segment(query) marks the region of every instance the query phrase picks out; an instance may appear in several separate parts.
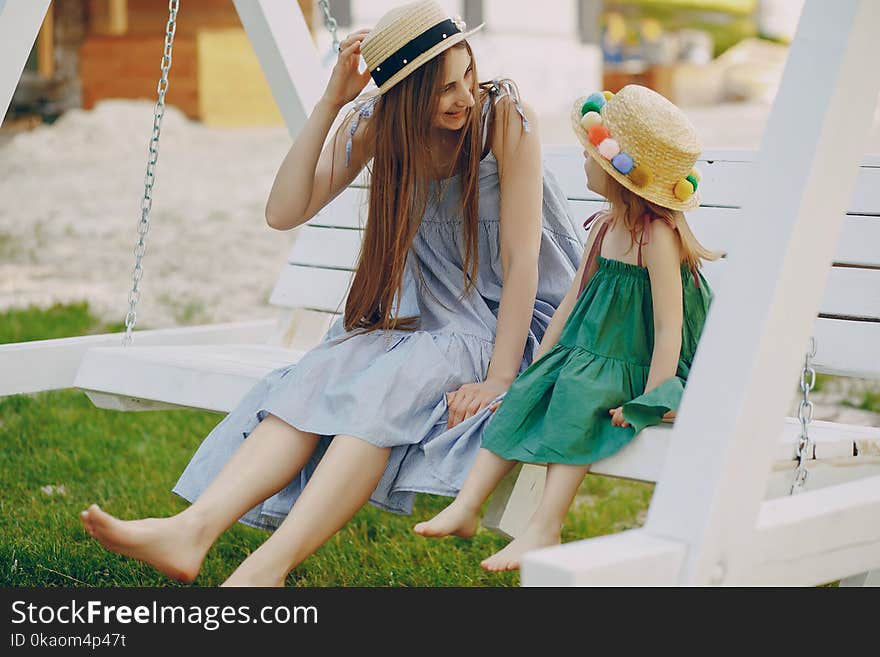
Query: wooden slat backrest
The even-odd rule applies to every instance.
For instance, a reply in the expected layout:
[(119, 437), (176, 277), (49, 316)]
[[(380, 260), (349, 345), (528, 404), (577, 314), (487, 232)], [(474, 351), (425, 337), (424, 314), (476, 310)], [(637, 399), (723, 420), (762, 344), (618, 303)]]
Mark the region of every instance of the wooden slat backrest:
[[(870, 156), (864, 160), (844, 224), (814, 331), (819, 345), (816, 364), (821, 371), (846, 375), (880, 377), (880, 156)], [(366, 213), (367, 194), (362, 176), (299, 231), (270, 299), (271, 304), (289, 308), (303, 308), (331, 314), (341, 313), (358, 255)], [(723, 251), (732, 249), (742, 240), (759, 239), (759, 235), (745, 233), (741, 228), (741, 206), (748, 188), (751, 152), (706, 153), (698, 166), (702, 175), (702, 206), (688, 215), (688, 221), (699, 240), (707, 247)], [(581, 148), (558, 146), (544, 148), (545, 161), (567, 195), (571, 212), (578, 222), (603, 207), (603, 201), (586, 188)], [(705, 265), (704, 273), (717, 292), (723, 289), (725, 264), (723, 259)]]

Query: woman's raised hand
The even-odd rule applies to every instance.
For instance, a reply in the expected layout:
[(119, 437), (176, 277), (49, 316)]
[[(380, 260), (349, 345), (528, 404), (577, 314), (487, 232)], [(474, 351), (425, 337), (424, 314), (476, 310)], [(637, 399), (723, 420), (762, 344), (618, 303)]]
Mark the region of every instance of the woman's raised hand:
[(359, 72), (360, 60), (360, 47), (364, 37), (371, 31), (367, 29), (361, 29), (347, 36), (340, 44), (340, 50), (324, 94), (325, 99), (334, 105), (340, 108), (357, 97), (370, 81), (369, 69)]

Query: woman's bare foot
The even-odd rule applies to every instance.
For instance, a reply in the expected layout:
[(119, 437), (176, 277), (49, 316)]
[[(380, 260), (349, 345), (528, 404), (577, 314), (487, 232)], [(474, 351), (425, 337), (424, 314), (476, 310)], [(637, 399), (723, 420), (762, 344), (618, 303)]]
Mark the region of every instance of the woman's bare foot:
[(172, 579), (188, 583), (193, 581), (197, 575), (207, 550), (199, 544), (197, 529), (179, 516), (122, 521), (100, 509), (95, 503), (80, 513), (80, 518), (87, 532), (110, 551), (147, 563)]
[(559, 544), (561, 540), (560, 531), (555, 532), (529, 527), (523, 535), (515, 539), (501, 550), (481, 562), (481, 567), (489, 571), (519, 570), (520, 566), (520, 561), (523, 554), (528, 551)]
[(454, 500), (452, 503), (430, 520), (416, 524), (413, 529), (415, 533), (425, 537), (440, 537), (451, 535), (467, 538), (471, 537), (475, 534), (479, 520), (479, 513)]

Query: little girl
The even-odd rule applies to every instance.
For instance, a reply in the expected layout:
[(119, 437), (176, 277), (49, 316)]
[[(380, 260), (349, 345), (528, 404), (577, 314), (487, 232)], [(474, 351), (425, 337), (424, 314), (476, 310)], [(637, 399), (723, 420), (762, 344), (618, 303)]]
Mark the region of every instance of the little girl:
[(524, 534), (481, 564), (486, 570), (516, 570), (525, 551), (560, 543), (562, 523), (589, 465), (620, 450), (644, 427), (674, 418), (713, 295), (699, 269), (702, 259), (715, 260), (719, 255), (702, 247), (693, 235), (682, 212), (699, 206), (699, 175), (693, 167), (701, 150), (694, 129), (680, 109), (645, 86), (629, 85), (615, 95), (605, 91), (577, 100), (572, 110), (573, 129), (584, 146), (587, 187), (608, 200), (611, 208), (591, 216), (583, 226), (591, 228), (578, 274), (550, 323), (533, 362), (512, 384), (484, 432), (480, 452), (456, 500), (432, 519), (413, 528), (422, 536), (473, 536), (478, 523), (480, 506), (517, 462), (548, 463), (546, 483), (541, 501)]

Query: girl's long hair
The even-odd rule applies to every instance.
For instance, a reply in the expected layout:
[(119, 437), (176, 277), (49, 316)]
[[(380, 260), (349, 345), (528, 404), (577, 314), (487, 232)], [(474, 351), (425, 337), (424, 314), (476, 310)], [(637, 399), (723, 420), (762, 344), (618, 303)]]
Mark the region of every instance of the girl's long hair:
[(606, 174), (605, 189), (605, 196), (610, 205), (611, 222), (621, 221), (630, 234), (631, 240), (630, 250), (643, 240), (644, 223), (641, 218), (647, 213), (666, 220), (675, 226), (681, 246), (683, 263), (687, 263), (689, 270), (694, 271), (700, 267), (703, 260), (713, 261), (721, 257), (723, 253), (710, 250), (703, 246), (694, 235), (687, 222), (684, 213), (657, 205), (637, 195), (619, 183), (610, 175)]
[[(368, 214), (357, 268), (345, 306), (344, 327), (348, 332), (358, 328), (365, 332), (381, 329), (415, 329), (419, 317), (398, 317), (394, 301), (401, 297), (407, 256), (426, 209), (432, 176), (431, 137), (432, 119), (438, 111), (443, 79), (444, 53), (421, 66), (390, 89), (379, 99), (366, 129), (365, 138), (372, 148), (372, 158)], [(478, 180), (482, 146), (481, 119), (482, 97), (472, 50), (464, 40), (452, 48), (466, 48), (471, 59), (474, 105), (469, 111), (466, 123), (460, 131), (451, 169), (442, 176), (461, 175), (461, 208), (464, 247), (462, 257), (464, 296), (471, 292), (478, 269)]]

